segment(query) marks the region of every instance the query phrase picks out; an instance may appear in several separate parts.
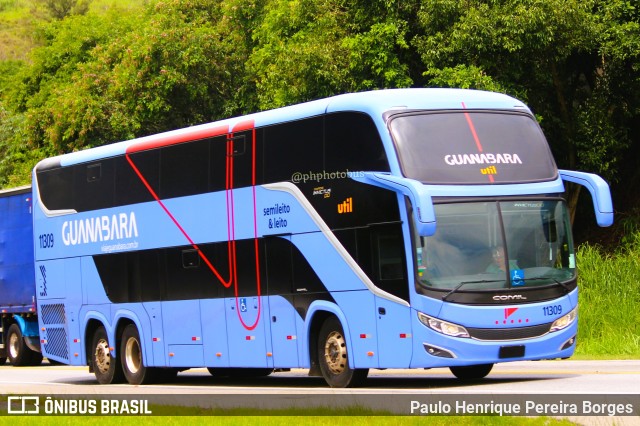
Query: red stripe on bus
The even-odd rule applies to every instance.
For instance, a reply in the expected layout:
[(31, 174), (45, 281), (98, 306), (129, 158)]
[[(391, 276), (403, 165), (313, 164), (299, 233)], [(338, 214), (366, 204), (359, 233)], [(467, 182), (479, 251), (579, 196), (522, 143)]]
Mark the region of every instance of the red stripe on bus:
[[(159, 197), (131, 159), (127, 153), (126, 158), (132, 168), (152, 196), (169, 217), (175, 225), (184, 236), (192, 247), (197, 251), (200, 257), (219, 280), (225, 288), (229, 288), (231, 285), (231, 276), (228, 281), (225, 281), (215, 268), (206, 257), (188, 234), (169, 210)], [(231, 251), (228, 247), (229, 255), (231, 255)]]
[[(233, 175), (234, 167), (233, 144), (233, 133), (227, 133), (227, 127), (220, 127), (212, 129), (207, 129), (207, 132), (193, 132), (179, 137), (161, 138), (133, 145), (128, 148), (125, 156), (128, 162), (145, 187), (198, 254), (212, 272), (225, 288), (229, 288), (233, 283), (236, 302), (236, 310), (238, 317), (244, 328), (250, 331), (257, 327), (261, 314), (261, 286), (256, 201), (256, 132), (251, 119), (234, 125), (234, 131), (245, 131), (252, 130), (252, 194), (254, 206), (254, 243), (258, 307), (257, 317), (253, 325), (247, 325), (240, 314), (235, 233), (235, 206), (233, 192), (234, 188)], [(227, 134), (227, 146), (225, 188), (225, 193), (227, 208), (229, 279), (225, 280), (162, 201), (130, 157), (129, 154), (149, 149), (220, 135)]]
[(218, 136), (226, 135), (228, 131), (228, 126), (217, 126), (219, 127), (201, 129), (174, 135), (161, 135), (145, 141), (134, 143), (126, 149), (126, 153), (128, 154), (161, 147), (192, 141)]
[[(475, 142), (476, 145), (478, 149), (481, 154), (483, 152), (483, 148), (481, 144), (470, 115), (465, 111), (464, 114)], [(464, 102), (462, 102), (462, 106), (466, 111), (466, 106)]]
[(255, 127), (254, 120), (246, 120), (236, 123), (234, 126), (231, 130), (231, 132), (241, 132), (251, 130), (253, 129), (255, 133)]

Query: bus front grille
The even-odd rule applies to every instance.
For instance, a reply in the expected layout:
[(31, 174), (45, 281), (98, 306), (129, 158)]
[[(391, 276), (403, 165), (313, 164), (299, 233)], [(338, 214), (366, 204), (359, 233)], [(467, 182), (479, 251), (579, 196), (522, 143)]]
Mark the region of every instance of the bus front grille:
[(539, 337), (549, 333), (552, 323), (547, 323), (545, 324), (525, 327), (507, 328), (466, 328), (471, 338), (478, 340), (489, 341), (507, 341), (525, 339), (529, 339)]

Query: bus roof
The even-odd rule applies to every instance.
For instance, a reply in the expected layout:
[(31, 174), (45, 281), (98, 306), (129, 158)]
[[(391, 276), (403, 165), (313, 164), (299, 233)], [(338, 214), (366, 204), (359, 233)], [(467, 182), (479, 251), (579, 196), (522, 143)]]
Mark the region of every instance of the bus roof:
[(43, 160), (35, 167), (39, 170), (94, 161), (154, 147), (179, 143), (209, 137), (223, 135), (229, 132), (245, 130), (249, 126), (261, 127), (283, 122), (291, 121), (333, 112), (348, 111), (357, 111), (367, 113), (375, 120), (382, 120), (382, 115), (389, 110), (421, 110), (486, 109), (514, 110), (530, 112), (525, 104), (509, 96), (498, 93), (464, 89), (426, 88), (392, 89), (345, 94), (332, 97), (222, 120), (106, 145)]

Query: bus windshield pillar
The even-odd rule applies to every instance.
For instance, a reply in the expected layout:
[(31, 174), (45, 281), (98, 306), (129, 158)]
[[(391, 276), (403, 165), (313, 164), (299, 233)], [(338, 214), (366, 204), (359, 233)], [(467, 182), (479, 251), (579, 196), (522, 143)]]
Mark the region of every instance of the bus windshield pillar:
[(376, 186), (399, 192), (408, 197), (414, 208), (414, 217), (417, 231), (420, 236), (431, 236), (435, 234), (436, 230), (436, 224), (435, 213), (431, 196), (427, 191), (422, 183), (414, 180), (395, 176), (385, 173), (365, 172), (363, 177), (355, 177), (356, 180)]

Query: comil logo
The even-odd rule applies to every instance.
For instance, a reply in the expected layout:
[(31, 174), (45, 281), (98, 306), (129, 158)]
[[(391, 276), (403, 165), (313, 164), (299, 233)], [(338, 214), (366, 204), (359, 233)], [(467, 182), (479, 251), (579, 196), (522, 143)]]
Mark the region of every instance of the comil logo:
[(40, 410), (40, 406), (39, 405), (40, 401), (38, 396), (9, 396), (7, 402), (7, 414), (39, 414)]
[(353, 201), (351, 197), (349, 197), (344, 201), (337, 206), (338, 212), (339, 214), (352, 213), (353, 211)]

